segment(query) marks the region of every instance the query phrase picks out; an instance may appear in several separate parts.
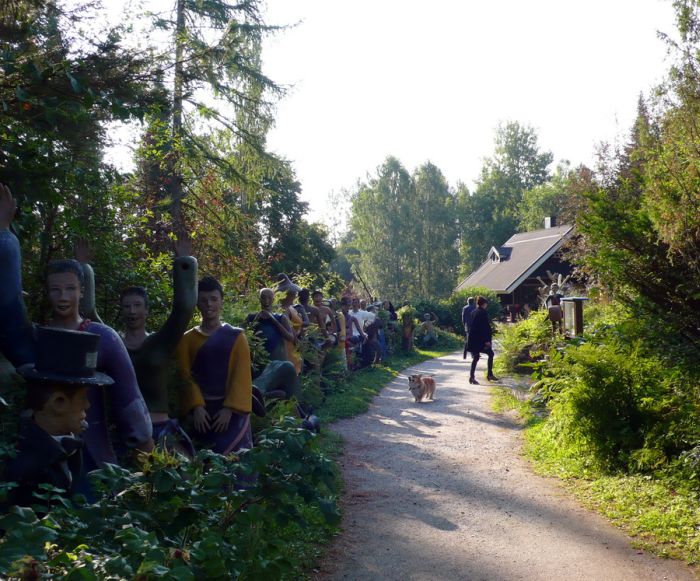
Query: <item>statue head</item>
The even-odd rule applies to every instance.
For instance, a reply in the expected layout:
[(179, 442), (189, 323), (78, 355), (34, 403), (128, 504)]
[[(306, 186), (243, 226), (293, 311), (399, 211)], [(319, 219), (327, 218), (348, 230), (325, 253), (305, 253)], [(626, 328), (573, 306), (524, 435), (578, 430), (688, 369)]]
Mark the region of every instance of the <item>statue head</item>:
[(146, 289), (140, 286), (132, 286), (124, 289), (120, 295), (120, 315), (130, 330), (137, 330), (145, 327), (146, 321), (148, 314), (148, 297)]
[(203, 321), (208, 320), (213, 321), (220, 318), (223, 305), (224, 292), (220, 282), (215, 278), (211, 276), (206, 276), (199, 281), (198, 286), (198, 293), (197, 306), (200, 311)]
[(96, 371), (97, 353), (100, 336), (95, 334), (55, 328), (40, 327), (36, 328), (37, 351), (36, 363), (23, 365), (16, 370), (25, 379), (27, 392), (26, 405), (33, 413), (34, 421), (48, 433), (54, 435), (77, 434), (86, 428), (86, 411), (89, 407), (87, 392), (90, 386), (107, 386), (112, 384), (113, 380), (105, 374)]
[(46, 282), (48, 299), (52, 310), (52, 317), (59, 319), (79, 318), (79, 306), (84, 290), (84, 272), (80, 263), (72, 259), (50, 261), (46, 273)]
[(310, 296), (310, 291), (306, 288), (302, 288), (298, 293), (299, 302), (304, 305), (308, 303)]
[(318, 289), (313, 291), (312, 296), (311, 294), (313, 303), (316, 307), (320, 307), (323, 306), (323, 292)]
[(261, 308), (264, 310), (270, 309), (274, 303), (275, 295), (274, 291), (269, 288), (262, 288), (259, 292), (259, 300)]

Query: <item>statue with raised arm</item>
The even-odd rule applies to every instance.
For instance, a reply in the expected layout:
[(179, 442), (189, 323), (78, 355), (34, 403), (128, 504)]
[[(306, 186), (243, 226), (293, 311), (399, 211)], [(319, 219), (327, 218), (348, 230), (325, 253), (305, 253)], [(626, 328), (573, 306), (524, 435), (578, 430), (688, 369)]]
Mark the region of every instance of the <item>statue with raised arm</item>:
[(261, 309), (256, 313), (251, 313), (246, 317), (245, 325), (253, 330), (257, 336), (264, 340), (265, 348), (269, 355), (270, 361), (264, 370), (255, 380), (255, 384), (264, 394), (282, 391), (283, 397), (300, 396), (300, 382), (289, 345), (294, 343), (297, 337), (288, 317), (284, 314), (273, 312), (275, 293), (271, 288), (262, 288), (259, 293), (259, 298)]
[(169, 317), (158, 331), (149, 333), (146, 329), (149, 307), (148, 295), (145, 288), (136, 286), (125, 288), (120, 294), (120, 315), (127, 328), (121, 335), (135, 369), (139, 385), (149, 411), (153, 425), (153, 437), (156, 442), (169, 448), (168, 441), (172, 440), (177, 448), (191, 456), (196, 455), (191, 441), (176, 419), (169, 416), (168, 383), (176, 349), (192, 318), (197, 303), (197, 261), (191, 254), (191, 246), (188, 239), (181, 235), (175, 246), (176, 256), (173, 262), (173, 300)]

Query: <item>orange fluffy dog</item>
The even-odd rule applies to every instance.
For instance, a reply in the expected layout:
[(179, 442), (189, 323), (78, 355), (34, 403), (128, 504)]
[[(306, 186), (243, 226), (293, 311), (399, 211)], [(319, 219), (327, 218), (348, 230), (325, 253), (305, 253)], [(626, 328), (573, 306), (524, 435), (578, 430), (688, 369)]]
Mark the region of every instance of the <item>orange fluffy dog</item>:
[(435, 381), (432, 376), (424, 376), (420, 374), (409, 375), (409, 390), (415, 398), (415, 402), (419, 402), (424, 399), (433, 400), (436, 387)]

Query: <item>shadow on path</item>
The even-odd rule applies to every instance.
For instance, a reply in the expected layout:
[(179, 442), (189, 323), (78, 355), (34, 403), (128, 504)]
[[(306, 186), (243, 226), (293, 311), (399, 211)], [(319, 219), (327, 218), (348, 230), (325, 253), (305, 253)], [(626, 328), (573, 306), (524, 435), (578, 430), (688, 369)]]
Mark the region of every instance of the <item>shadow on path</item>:
[[(346, 441), (341, 463), (346, 483), (343, 530), (324, 562), (317, 579), (695, 579), (682, 564), (662, 561), (629, 548), (629, 540), (598, 517), (578, 507), (553, 481), (534, 476), (519, 455), (519, 424), (489, 410), (490, 385), (468, 385), (465, 362), (456, 354), (407, 369), (376, 398), (367, 414), (333, 425)], [(436, 374), (436, 401), (415, 403), (408, 390), (407, 375), (414, 371)]]

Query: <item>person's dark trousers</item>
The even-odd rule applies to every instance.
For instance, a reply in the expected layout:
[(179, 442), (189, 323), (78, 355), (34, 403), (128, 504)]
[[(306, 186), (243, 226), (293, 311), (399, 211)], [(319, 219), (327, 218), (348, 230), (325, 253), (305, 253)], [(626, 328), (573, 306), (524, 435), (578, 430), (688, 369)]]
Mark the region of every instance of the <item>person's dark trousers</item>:
[[(490, 377), (493, 375), (493, 368), (494, 352), (492, 348), (489, 348), (481, 351), (488, 356), (487, 367), (487, 376)], [(475, 372), (477, 364), (480, 358), (480, 352), (471, 352), (472, 358), (471, 366), (470, 371), (470, 376), (473, 380), (475, 377)]]
[(468, 331), (465, 335), (465, 339), (463, 351), (463, 359), (466, 360), (468, 351)]

